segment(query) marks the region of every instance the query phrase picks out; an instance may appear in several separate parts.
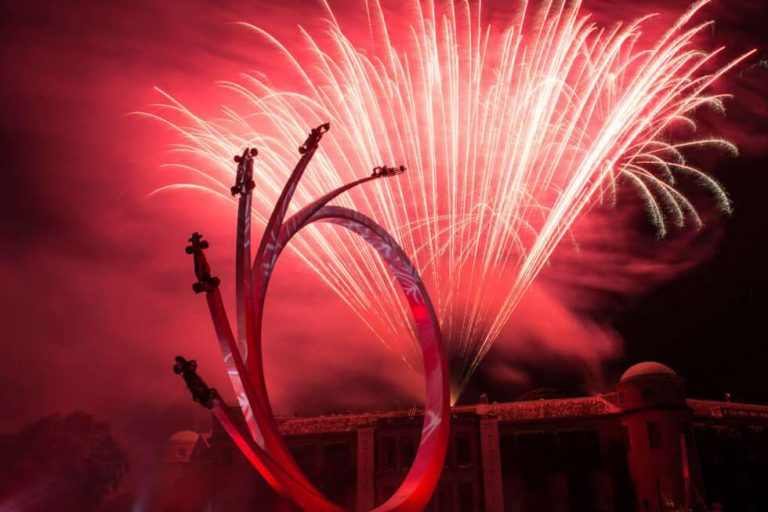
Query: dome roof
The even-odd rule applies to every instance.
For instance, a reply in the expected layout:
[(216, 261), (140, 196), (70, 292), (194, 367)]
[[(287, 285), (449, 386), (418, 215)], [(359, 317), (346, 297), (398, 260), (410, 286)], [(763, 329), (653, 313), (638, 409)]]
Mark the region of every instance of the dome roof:
[(677, 376), (677, 374), (669, 367), (661, 363), (649, 361), (639, 363), (632, 366), (624, 372), (619, 381), (624, 382), (639, 377), (658, 375)]
[(182, 430), (177, 432), (176, 432), (168, 439), (168, 443), (179, 444), (190, 444), (194, 445), (198, 440), (201, 436), (196, 432), (188, 430)]
[(183, 430), (175, 433), (169, 438), (166, 444), (165, 455), (164, 461), (172, 463), (185, 463), (190, 461), (196, 446), (201, 437), (198, 433), (187, 430)]

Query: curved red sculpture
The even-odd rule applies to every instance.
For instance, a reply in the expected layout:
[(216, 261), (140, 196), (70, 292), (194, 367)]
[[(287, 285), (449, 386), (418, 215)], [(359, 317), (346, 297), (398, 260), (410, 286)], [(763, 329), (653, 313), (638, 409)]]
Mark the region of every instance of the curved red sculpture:
[(186, 251), (194, 255), (198, 281), (193, 287), (197, 293), (205, 292), (209, 308), (231, 380), (245, 418), (248, 431), (243, 431), (216, 392), (208, 393), (215, 398), (209, 402), (215, 414), (237, 446), (274, 489), (307, 511), (341, 511), (340, 507), (329, 500), (309, 482), (292, 457), (280, 434), (272, 412), (265, 384), (262, 354), (262, 321), (267, 290), (274, 267), (282, 251), (294, 235), (313, 222), (329, 222), (347, 228), (367, 241), (387, 264), (404, 293), (412, 312), (423, 358), (426, 387), (425, 414), (420, 443), (414, 462), (403, 483), (387, 501), (373, 510), (378, 511), (420, 511), (426, 506), (437, 484), (447, 451), (450, 412), (448, 371), (438, 322), (430, 298), (418, 273), (396, 241), (373, 220), (356, 211), (327, 204), (351, 188), (372, 180), (401, 174), (406, 168), (377, 168), (372, 175), (336, 189), (305, 207), (286, 221), (285, 216), (294, 192), (324, 133), (328, 131), (330, 125), (324, 124), (312, 130), (304, 144), (299, 149), (301, 156), (282, 192), (267, 224), (255, 258), (251, 265), (250, 224), (253, 159), (258, 152), (250, 148), (235, 159), (238, 163), (237, 181), (231, 190), (233, 195), (239, 194), (236, 265), (237, 337), (233, 334), (218, 288), (219, 278), (213, 277), (203, 251), (208, 244), (196, 233)]

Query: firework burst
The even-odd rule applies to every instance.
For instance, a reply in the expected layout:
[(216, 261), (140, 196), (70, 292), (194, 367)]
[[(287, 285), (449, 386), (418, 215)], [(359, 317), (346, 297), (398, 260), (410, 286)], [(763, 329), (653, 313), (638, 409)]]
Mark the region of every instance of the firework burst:
[[(398, 239), (428, 284), (448, 346), (456, 398), (575, 219), (595, 202), (614, 199), (617, 186), (627, 182), (639, 192), (660, 235), (672, 227), (702, 224), (694, 205), (675, 187), (681, 175), (692, 176), (711, 192), (724, 212), (731, 208), (726, 194), (711, 177), (686, 162), (685, 148), (710, 145), (735, 152), (733, 145), (718, 138), (696, 138), (693, 111), (706, 105), (721, 110), (723, 96), (709, 92), (711, 84), (749, 54), (718, 68), (714, 62), (723, 49), (701, 51), (694, 40), (710, 24), (691, 21), (704, 2), (697, 3), (650, 45), (640, 44), (643, 29), (657, 21), (651, 15), (607, 30), (591, 22), (578, 2), (545, 3), (534, 8), (525, 3), (504, 30), (484, 23), (481, 3), (413, 1), (413, 23), (394, 40), (381, 5), (375, 0), (365, 4), (369, 22), (370, 48), (362, 50), (351, 41), (326, 2), (327, 30), (317, 37), (301, 29), (304, 45), (300, 57), (262, 28), (242, 24), (266, 41), (300, 84), (289, 88), (274, 85), (268, 76), (254, 73), (221, 85), (235, 93), (237, 107), (224, 107), (222, 120), (201, 119), (169, 95), (154, 117), (168, 123), (184, 137), (178, 148), (195, 159), (186, 169), (203, 177), (205, 185), (175, 184), (160, 190), (192, 188), (229, 198), (233, 172), (231, 157), (249, 145), (259, 147), (253, 217), (262, 225), (296, 158), (296, 143), (304, 138), (307, 128), (329, 120), (333, 128), (296, 195), (296, 207), (383, 164), (404, 164), (410, 169), (402, 180), (378, 182), (338, 200), (341, 204), (370, 214)], [(312, 227), (292, 248), (357, 314), (380, 340), (410, 363), (418, 360), (407, 310), (381, 262), (358, 242), (337, 231)]]

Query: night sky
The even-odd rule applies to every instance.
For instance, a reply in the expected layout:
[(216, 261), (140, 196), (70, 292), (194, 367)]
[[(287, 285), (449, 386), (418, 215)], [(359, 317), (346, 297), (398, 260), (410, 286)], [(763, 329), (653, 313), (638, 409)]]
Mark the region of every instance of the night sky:
[[(0, 214), (4, 348), (0, 363), (0, 432), (10, 431), (43, 414), (81, 409), (110, 421), (137, 460), (149, 460), (166, 435), (183, 427), (206, 428), (207, 415), (192, 402), (170, 368), (177, 352), (198, 359), (207, 378), (220, 389), (229, 389), (202, 298), (191, 293), (192, 263), (182, 250), (189, 232), (201, 229), (212, 243), (209, 255), (224, 281), (223, 294), (232, 296), (234, 209), (188, 193), (147, 198), (153, 189), (180, 179), (163, 168), (173, 136), (159, 125), (128, 114), (161, 100), (152, 86), (161, 86), (204, 114), (216, 113), (222, 98), (214, 83), (250, 69), (280, 71), (272, 55), (231, 22), (244, 20), (267, 26), (284, 39), (295, 37), (296, 22), (315, 28), (320, 11), (313, 1), (288, 0), (277, 3), (191, 0), (185, 3), (83, 0), (60, 2), (2, 1), (0, 28), (3, 73), (1, 117), (3, 190)], [(757, 47), (757, 54), (716, 86), (734, 94), (725, 117), (704, 113), (701, 126), (735, 141), (741, 152), (739, 158), (693, 155), (723, 183), (734, 203), (731, 217), (710, 215), (705, 230), (656, 239), (642, 213), (627, 210), (620, 221), (626, 232), (611, 252), (610, 264), (594, 271), (603, 278), (588, 282), (577, 279), (572, 255), (565, 249), (544, 274), (469, 389), (467, 400), (486, 390), (494, 400), (512, 399), (532, 387), (557, 387), (567, 394), (610, 389), (627, 365), (647, 359), (665, 362), (684, 376), (691, 396), (719, 398), (726, 391), (748, 400), (768, 403), (766, 328), (768, 300), (768, 259), (763, 255), (768, 224), (764, 195), (768, 187), (768, 43), (764, 22), (768, 17), (768, 2), (716, 1), (703, 15), (717, 22), (701, 43), (709, 48), (725, 44), (731, 57)], [(298, 260), (289, 256), (278, 271), (267, 320), (267, 371), (275, 407), (288, 413), (380, 407), (413, 397), (420, 378), (402, 373), (402, 367)], [(663, 7), (665, 13), (679, 14), (687, 2), (644, 2), (642, 7), (601, 0), (585, 3), (601, 24)], [(588, 221), (586, 251), (605, 245), (595, 233), (614, 232), (599, 209)]]

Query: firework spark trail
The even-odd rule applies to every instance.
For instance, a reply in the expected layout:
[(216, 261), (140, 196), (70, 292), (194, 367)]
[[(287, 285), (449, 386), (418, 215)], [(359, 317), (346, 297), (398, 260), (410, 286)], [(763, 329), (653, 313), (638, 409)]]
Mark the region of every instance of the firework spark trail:
[[(241, 99), (239, 108), (224, 108), (224, 120), (202, 120), (170, 96), (156, 117), (180, 132), (186, 142), (178, 149), (197, 158), (197, 165), (185, 167), (209, 180), (209, 187), (197, 187), (227, 197), (232, 173), (231, 156), (247, 146), (260, 147), (253, 215), (262, 224), (295, 160), (297, 142), (303, 140), (307, 127), (330, 120), (332, 129), (297, 194), (297, 207), (381, 164), (406, 163), (410, 172), (397, 182), (375, 183), (363, 191), (338, 199), (342, 204), (371, 214), (400, 241), (428, 283), (451, 354), (456, 398), (525, 293), (575, 219), (593, 203), (615, 194), (619, 179), (636, 187), (661, 235), (672, 225), (701, 224), (696, 208), (675, 188), (678, 175), (692, 176), (713, 193), (723, 211), (730, 208), (727, 196), (713, 179), (686, 163), (683, 152), (689, 146), (716, 145), (735, 152), (733, 145), (716, 138), (670, 140), (672, 131), (694, 133), (693, 111), (706, 104), (721, 110), (723, 96), (708, 93), (709, 86), (749, 53), (712, 72), (713, 60), (722, 49), (706, 52), (695, 48), (695, 37), (710, 24), (691, 25), (691, 19), (706, 1), (694, 5), (648, 49), (639, 48), (642, 28), (655, 21), (649, 16), (610, 30), (600, 29), (581, 12), (579, 3), (546, 3), (535, 10), (524, 2), (517, 23), (501, 31), (482, 24), (481, 3), (450, 2), (443, 4), (414, 0), (415, 19), (405, 43), (392, 40), (379, 0), (366, 1), (372, 53), (354, 47), (326, 2), (327, 32), (318, 38), (301, 29), (310, 62), (299, 58), (264, 29), (245, 24), (272, 45), (302, 84), (290, 89), (275, 86), (262, 74), (245, 75), (241, 83), (223, 83)], [(413, 336), (406, 310), (381, 262), (357, 242), (336, 231), (312, 228), (294, 246), (298, 255), (358, 314), (379, 339), (409, 362), (415, 359)]]

